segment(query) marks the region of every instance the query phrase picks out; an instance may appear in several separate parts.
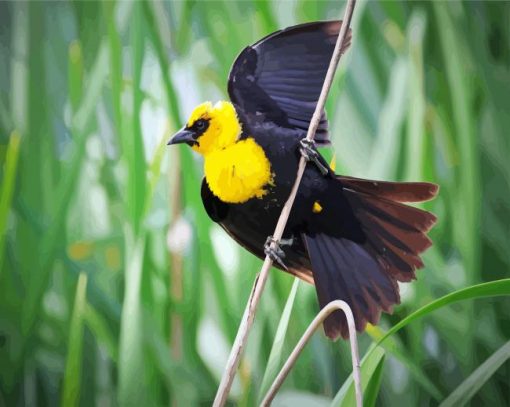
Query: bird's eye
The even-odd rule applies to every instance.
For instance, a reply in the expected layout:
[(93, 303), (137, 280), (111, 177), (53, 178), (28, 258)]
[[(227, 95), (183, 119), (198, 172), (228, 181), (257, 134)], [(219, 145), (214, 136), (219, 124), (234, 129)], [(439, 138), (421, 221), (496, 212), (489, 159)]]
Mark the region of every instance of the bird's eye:
[(199, 131), (203, 131), (207, 127), (207, 123), (206, 120), (202, 119), (199, 119), (195, 124), (196, 129)]

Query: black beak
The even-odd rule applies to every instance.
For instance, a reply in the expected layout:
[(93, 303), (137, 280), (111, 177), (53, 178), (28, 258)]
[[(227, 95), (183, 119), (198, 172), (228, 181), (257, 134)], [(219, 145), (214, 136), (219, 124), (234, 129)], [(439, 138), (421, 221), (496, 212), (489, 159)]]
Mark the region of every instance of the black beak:
[(183, 128), (178, 132), (171, 138), (167, 144), (167, 145), (171, 145), (176, 144), (185, 143), (191, 146), (192, 145), (196, 144), (196, 142), (193, 136), (193, 132), (184, 128)]

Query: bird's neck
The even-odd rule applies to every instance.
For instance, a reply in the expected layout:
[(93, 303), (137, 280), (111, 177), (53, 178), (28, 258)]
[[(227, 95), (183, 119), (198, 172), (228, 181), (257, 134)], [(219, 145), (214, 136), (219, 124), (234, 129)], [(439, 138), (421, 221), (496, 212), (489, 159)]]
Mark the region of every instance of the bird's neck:
[(273, 177), (271, 171), (271, 165), (261, 146), (257, 144), (253, 138), (249, 138), (239, 141), (221, 150), (215, 150), (210, 152), (204, 156), (204, 167), (205, 177), (211, 191), (221, 200), (228, 203), (243, 203), (252, 198), (261, 198), (268, 193), (268, 188), (272, 183)]

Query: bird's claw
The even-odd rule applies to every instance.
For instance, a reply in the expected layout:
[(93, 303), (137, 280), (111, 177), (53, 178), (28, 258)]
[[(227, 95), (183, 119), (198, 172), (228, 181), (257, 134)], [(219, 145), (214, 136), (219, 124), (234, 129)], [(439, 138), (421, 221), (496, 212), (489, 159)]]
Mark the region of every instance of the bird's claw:
[[(288, 270), (287, 266), (284, 264), (283, 260), (285, 257), (285, 252), (281, 249), (280, 244), (272, 237), (274, 236), (269, 236), (266, 241), (264, 245), (264, 251), (265, 255), (269, 257), (273, 261), (277, 263), (286, 270)], [(292, 244), (293, 238), (289, 239), (281, 240), (281, 244), (285, 245)]]
[(315, 144), (313, 140), (309, 140), (305, 138), (300, 141), (300, 152), (303, 157), (308, 161), (313, 162), (318, 168), (322, 175), (327, 175), (329, 171), (327, 167), (321, 162), (320, 157), (320, 153), (316, 150)]

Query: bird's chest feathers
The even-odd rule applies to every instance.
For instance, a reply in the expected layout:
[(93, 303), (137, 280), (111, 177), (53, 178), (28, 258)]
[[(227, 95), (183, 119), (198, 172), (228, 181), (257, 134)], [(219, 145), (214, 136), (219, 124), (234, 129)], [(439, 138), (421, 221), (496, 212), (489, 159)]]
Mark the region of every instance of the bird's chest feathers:
[(267, 194), (267, 188), (272, 182), (271, 165), (263, 150), (252, 138), (248, 138), (223, 149), (211, 152), (205, 156), (204, 167), (205, 177), (209, 187), (214, 194), (221, 200), (228, 203), (242, 203), (254, 197), (260, 198)]

